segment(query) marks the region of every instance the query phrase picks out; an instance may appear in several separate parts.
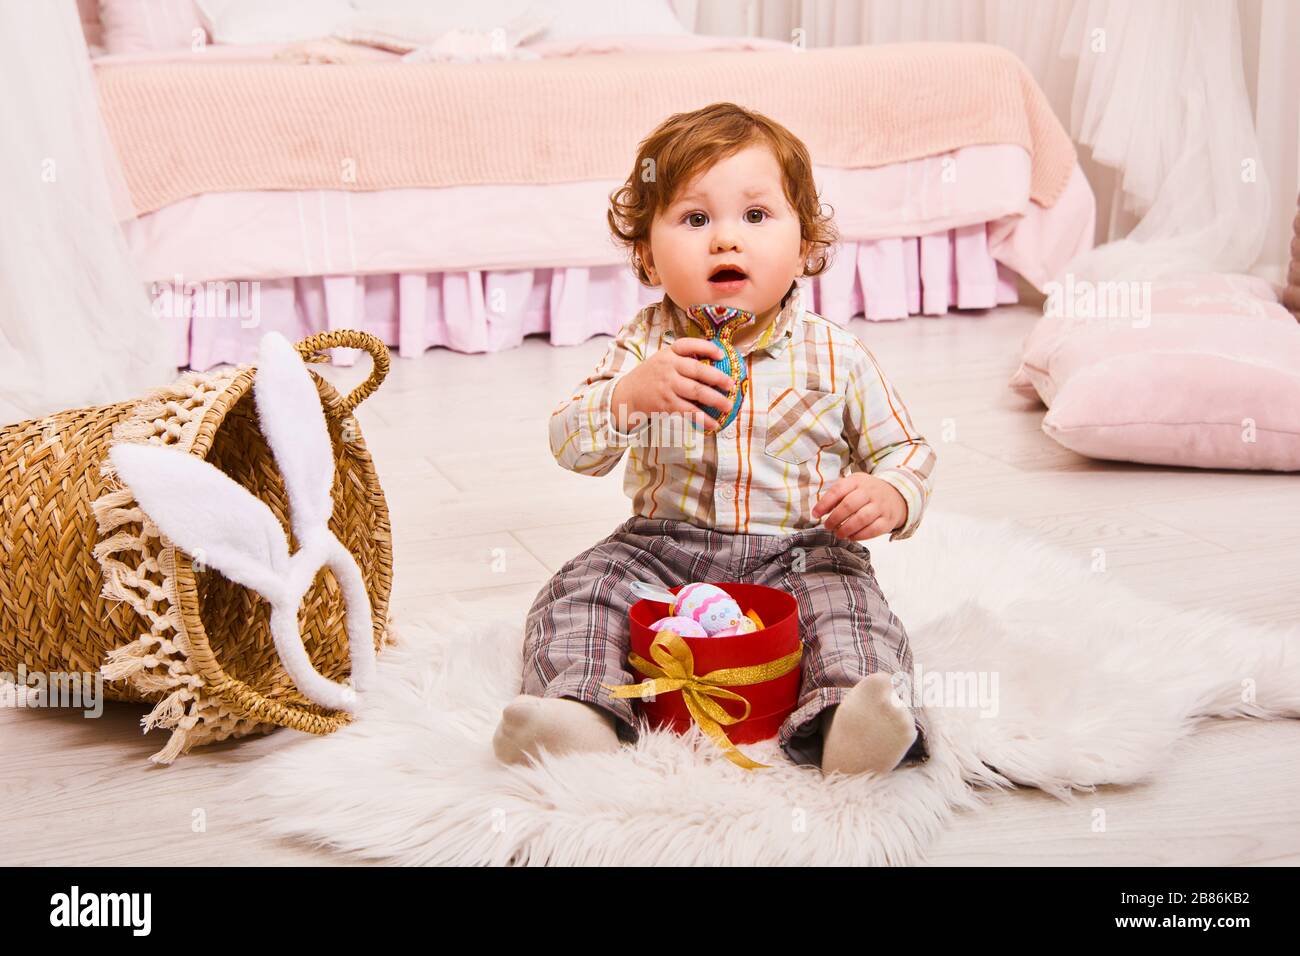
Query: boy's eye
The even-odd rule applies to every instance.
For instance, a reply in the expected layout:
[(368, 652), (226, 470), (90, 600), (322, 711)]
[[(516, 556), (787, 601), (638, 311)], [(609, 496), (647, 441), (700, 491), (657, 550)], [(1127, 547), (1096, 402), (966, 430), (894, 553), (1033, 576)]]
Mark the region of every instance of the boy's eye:
[[(766, 210), (760, 207), (755, 207), (746, 211), (746, 221), (751, 224), (760, 224), (770, 215)], [(704, 225), (708, 219), (707, 215), (701, 212), (691, 212), (684, 217), (683, 221), (692, 226), (699, 227)]]

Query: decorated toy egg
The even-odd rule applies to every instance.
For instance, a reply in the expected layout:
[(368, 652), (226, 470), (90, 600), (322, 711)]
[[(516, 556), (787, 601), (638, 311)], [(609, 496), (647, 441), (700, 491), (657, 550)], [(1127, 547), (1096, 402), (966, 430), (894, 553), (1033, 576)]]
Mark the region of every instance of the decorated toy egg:
[(702, 637), (707, 636), (707, 632), (701, 624), (691, 618), (678, 616), (662, 617), (651, 625), (651, 630), (657, 632), (663, 630), (669, 630), (681, 637)]
[(688, 618), (702, 626), (707, 634), (715, 634), (719, 631), (738, 626), (742, 620), (747, 620), (736, 601), (721, 588), (707, 583), (690, 583), (677, 592), (677, 598), (671, 612), (674, 616)]
[(697, 304), (689, 307), (687, 312), (700, 328), (703, 337), (709, 338), (724, 354), (717, 360), (702, 359), (733, 379), (734, 384), (728, 396), (731, 405), (725, 409), (717, 409), (698, 403), (699, 407), (718, 420), (718, 428), (724, 428), (734, 420), (739, 411), (744, 391), (744, 384), (748, 376), (748, 368), (745, 359), (732, 343), (733, 333), (756, 320), (755, 312), (719, 304)]
[(742, 618), (736, 626), (726, 628), (716, 632), (711, 635), (717, 637), (738, 635), (752, 633), (758, 630), (758, 627), (750, 617), (747, 616)]

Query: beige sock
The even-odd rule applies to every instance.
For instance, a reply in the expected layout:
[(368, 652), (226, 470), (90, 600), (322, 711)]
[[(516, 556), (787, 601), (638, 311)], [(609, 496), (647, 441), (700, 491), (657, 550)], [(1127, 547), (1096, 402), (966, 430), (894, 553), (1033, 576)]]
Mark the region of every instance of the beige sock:
[(917, 731), (911, 709), (894, 701), (892, 684), (888, 674), (878, 673), (866, 677), (852, 688), (837, 707), (824, 734), (822, 769), (824, 773), (838, 772), (849, 774), (868, 772), (883, 774), (895, 768), (916, 739)]
[(546, 698), (529, 695), (518, 695), (504, 710), (493, 740), (494, 752), (503, 763), (527, 763), (527, 753), (537, 756), (539, 748), (543, 747), (552, 754), (616, 751), (620, 744), (613, 717), (597, 706), (569, 698)]

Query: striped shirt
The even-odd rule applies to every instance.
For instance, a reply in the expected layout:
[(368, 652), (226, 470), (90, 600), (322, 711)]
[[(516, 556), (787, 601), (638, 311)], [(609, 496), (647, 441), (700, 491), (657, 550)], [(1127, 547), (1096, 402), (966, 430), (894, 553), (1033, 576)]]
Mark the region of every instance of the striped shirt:
[(658, 417), (621, 433), (611, 412), (611, 396), (620, 378), (648, 356), (680, 336), (710, 337), (668, 296), (642, 310), (618, 332), (595, 371), (552, 414), (549, 424), (551, 450), (561, 466), (581, 474), (606, 475), (627, 451), (629, 455), (623, 483), (636, 515), (689, 521), (699, 526), (735, 533), (786, 534), (820, 525), (811, 510), (826, 488), (841, 476), (863, 470), (893, 485), (908, 505), (905, 523), (890, 534), (890, 541), (914, 534), (931, 494), (935, 452), (914, 426), (903, 403), (872, 354), (854, 334), (801, 306), (802, 288), (795, 286), (778, 316), (764, 329), (743, 329), (732, 339), (750, 367), (737, 416), (726, 428), (712, 435), (681, 426), (683, 418), (670, 416), (678, 427), (673, 435)]

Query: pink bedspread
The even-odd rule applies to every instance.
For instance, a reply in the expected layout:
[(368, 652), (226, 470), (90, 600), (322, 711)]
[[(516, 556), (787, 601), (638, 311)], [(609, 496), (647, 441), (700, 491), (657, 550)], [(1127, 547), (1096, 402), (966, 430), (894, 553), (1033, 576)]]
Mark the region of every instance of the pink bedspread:
[[(639, 285), (607, 235), (602, 216), (613, 181), (527, 186), (471, 186), (350, 193), (339, 191), (222, 193), (193, 197), (124, 224), (126, 238), (158, 304), (174, 319), (177, 361), (198, 369), (253, 360), (257, 339), (270, 328), (296, 339), (326, 328), (355, 327), (371, 330), (408, 357), (438, 345), (471, 352), (513, 347), (529, 334), (546, 332), (554, 345), (570, 344), (616, 331), (637, 308), (660, 294)], [(1095, 215), (1093, 193), (1076, 165), (1058, 202), (1047, 209), (1029, 199), (1029, 158), (1019, 146), (976, 146), (877, 169), (814, 169), (821, 195), (834, 207), (841, 238), (830, 271), (809, 283), (816, 310), (840, 323), (859, 313), (873, 320), (994, 306), (1016, 300), (1014, 272), (1041, 289), (1075, 255), (1091, 247)], [(211, 295), (249, 295), (256, 289), (255, 301), (212, 303)]]
[(325, 189), (351, 191), (486, 184), (542, 184), (623, 178), (638, 141), (667, 114), (726, 99), (747, 104), (785, 124), (807, 144), (816, 162), (831, 168), (879, 167), (977, 144), (1016, 144), (1031, 160), (1030, 197), (1044, 207), (1057, 202), (1075, 165), (1074, 147), (1025, 65), (1005, 49), (976, 43), (924, 43), (814, 49), (630, 52), (473, 64), (374, 63), (303, 65), (268, 62), (97, 62), (97, 75), (104, 114), (138, 212), (152, 211), (189, 196), (220, 191)]
[[(263, 279), (295, 276), (586, 267), (626, 264), (626, 256), (610, 239), (605, 213), (616, 179), (538, 185), (463, 186), (354, 193), (337, 190), (215, 193), (192, 197), (123, 224), (125, 235), (143, 278), (149, 281)], [(1077, 165), (1057, 203), (1047, 209), (1030, 200), (1030, 160), (1023, 148), (988, 144), (874, 169), (813, 168), (820, 196), (832, 208), (842, 241), (867, 241), (931, 235), (969, 225), (989, 223), (992, 255), (1041, 289), (1070, 258), (1092, 245), (1095, 200)]]

